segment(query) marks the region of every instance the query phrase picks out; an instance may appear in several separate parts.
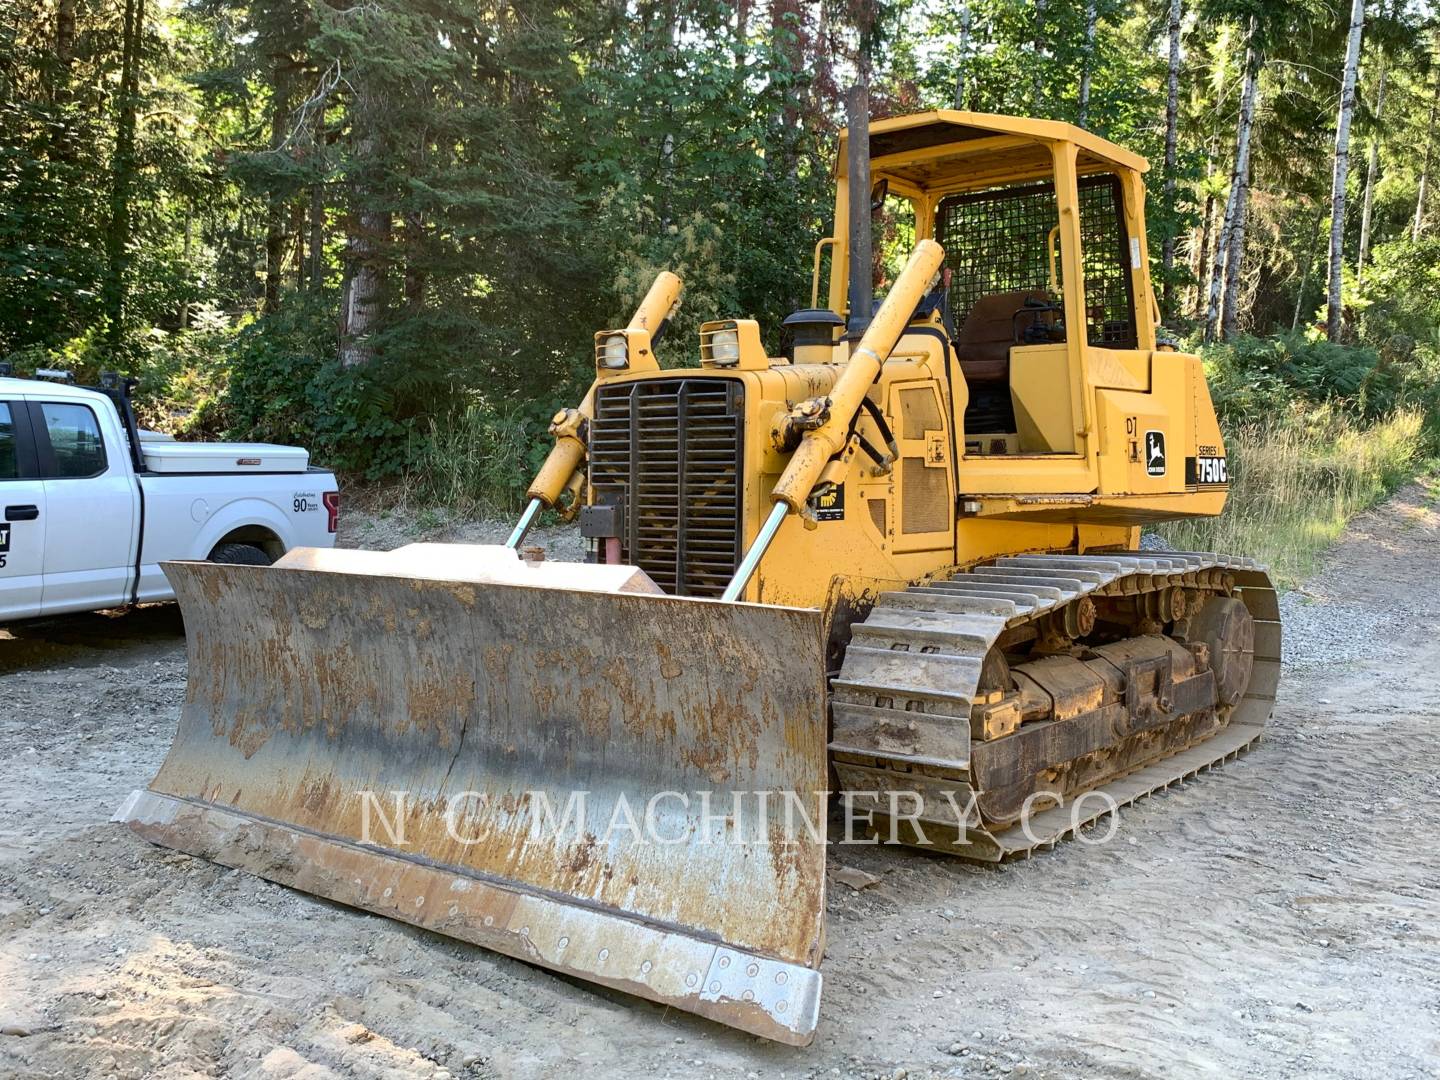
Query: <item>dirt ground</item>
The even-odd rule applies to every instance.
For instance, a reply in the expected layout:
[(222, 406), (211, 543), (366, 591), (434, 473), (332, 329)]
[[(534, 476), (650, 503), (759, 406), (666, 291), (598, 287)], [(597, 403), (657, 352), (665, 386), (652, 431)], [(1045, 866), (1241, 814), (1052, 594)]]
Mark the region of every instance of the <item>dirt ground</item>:
[[(0, 640), (0, 1076), (465, 1077), (1429, 1077), (1440, 1075), (1440, 778), (1440, 512), (1417, 486), (1358, 522), (1303, 591), (1286, 596), (1288, 673), (1269, 738), (1234, 764), (1126, 810), (1109, 844), (1071, 843), (1028, 862), (988, 869), (914, 851), (832, 848), (833, 860), (881, 876), (863, 892), (832, 882), (821, 1028), (811, 1049), (789, 1049), (148, 845), (107, 819), (127, 792), (148, 782), (167, 748), (184, 693), (181, 619), (173, 607), (51, 621)], [(360, 522), (351, 542), (398, 541), (390, 525)]]

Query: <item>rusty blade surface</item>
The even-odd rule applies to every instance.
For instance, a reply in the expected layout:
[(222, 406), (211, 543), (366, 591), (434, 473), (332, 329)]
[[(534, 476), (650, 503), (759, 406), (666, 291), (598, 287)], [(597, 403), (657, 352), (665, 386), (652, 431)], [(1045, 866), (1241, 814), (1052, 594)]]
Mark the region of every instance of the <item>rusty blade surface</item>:
[(814, 1034), (823, 943), (826, 752), (823, 645), (819, 612), (663, 597), (292, 569), (183, 563), (166, 565), (184, 611), (189, 657), (187, 696), (175, 742), (155, 779), (116, 815), (149, 840), (701, 1014), (768, 1037), (803, 1045)]

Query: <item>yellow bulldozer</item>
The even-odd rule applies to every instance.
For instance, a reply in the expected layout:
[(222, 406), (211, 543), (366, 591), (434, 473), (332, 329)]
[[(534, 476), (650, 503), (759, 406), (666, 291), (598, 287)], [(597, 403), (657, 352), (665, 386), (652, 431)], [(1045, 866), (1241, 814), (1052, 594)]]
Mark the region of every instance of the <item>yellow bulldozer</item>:
[[(661, 369), (654, 353), (682, 286), (662, 273), (628, 325), (595, 335), (595, 382), (582, 403), (554, 418), (555, 444), (506, 546), (414, 545), (391, 552), (297, 550), (270, 567), (168, 563), (188, 631), (189, 686), (175, 742), (155, 779), (116, 814), (145, 839), (786, 1043), (808, 1044), (820, 1015), (827, 844), (880, 839), (992, 862), (1046, 848), (1119, 806), (1236, 755), (1261, 735), (1279, 678), (1280, 628), (1275, 592), (1264, 570), (1245, 557), (1139, 550), (1143, 525), (1222, 512), (1227, 458), (1200, 361), (1160, 339), (1143, 216), (1145, 160), (1068, 124), (948, 110), (870, 122), (860, 97), (840, 141), (834, 233), (816, 246), (811, 307), (786, 319), (787, 354), (767, 356), (756, 321), (730, 318), (701, 326), (698, 367)], [(587, 563), (546, 562), (524, 548), (525, 533), (547, 507), (576, 515), (591, 552)], [(877, 212), (889, 217), (878, 258), (872, 224)]]

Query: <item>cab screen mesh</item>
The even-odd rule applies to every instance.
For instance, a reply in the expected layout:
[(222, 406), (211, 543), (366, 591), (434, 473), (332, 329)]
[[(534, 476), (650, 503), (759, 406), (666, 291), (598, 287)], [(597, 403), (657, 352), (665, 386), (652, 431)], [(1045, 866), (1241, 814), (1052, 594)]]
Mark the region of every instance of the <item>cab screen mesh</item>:
[(945, 266), (951, 270), (949, 301), (957, 332), (963, 325), (971, 309), (982, 296), (1000, 293), (1046, 291), (1049, 286), (1047, 236), (1058, 220), (1057, 204), (1052, 184), (998, 188), (944, 198), (937, 210), (935, 236), (945, 250)]
[[(1053, 184), (1047, 183), (990, 189), (944, 198), (937, 210), (935, 236), (945, 249), (945, 265), (951, 272), (949, 304), (958, 332), (975, 303), (984, 295), (1049, 290), (1048, 236), (1059, 220)], [(1086, 278), (1087, 337), (1090, 344), (1118, 348), (1136, 348), (1132, 289), (1119, 179), (1111, 174), (1084, 178), (1079, 183), (1082, 244)], [(1064, 280), (1057, 257), (1057, 280)]]
[(1120, 181), (1115, 175), (1082, 178), (1079, 187), (1080, 215), (1085, 279), (1087, 334), (1090, 345), (1127, 349), (1137, 348), (1128, 244), (1123, 215)]

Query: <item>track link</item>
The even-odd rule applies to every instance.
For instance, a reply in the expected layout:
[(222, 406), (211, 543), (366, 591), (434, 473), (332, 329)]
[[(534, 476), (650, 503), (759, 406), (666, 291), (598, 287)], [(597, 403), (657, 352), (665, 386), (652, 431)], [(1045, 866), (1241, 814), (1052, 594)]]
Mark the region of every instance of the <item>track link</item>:
[[(1024, 856), (1057, 842), (1105, 813), (1236, 756), (1257, 741), (1271, 712), (1280, 671), (1281, 630), (1276, 592), (1264, 568), (1247, 558), (1206, 553), (1144, 552), (1092, 555), (1021, 555), (879, 597), (867, 617), (854, 625), (841, 670), (831, 681), (832, 759), (841, 784), (856, 810), (874, 814), (874, 829), (904, 842), (947, 850), (966, 858), (988, 861)], [(977, 781), (972, 766), (971, 710), (996, 697), (984, 687), (986, 657), (994, 644), (1046, 619), (1068, 617), (1080, 601), (1142, 596), (1172, 587), (1228, 594), (1242, 601), (1254, 622), (1254, 666), (1242, 699), (1223, 715), (1218, 732), (1178, 745), (1095, 787), (1110, 797), (1078, 800), (1028, 816), (1025, 827), (1000, 828), (983, 820), (975, 805)], [(917, 823), (890, 817), (892, 792), (917, 793), (924, 802)]]

